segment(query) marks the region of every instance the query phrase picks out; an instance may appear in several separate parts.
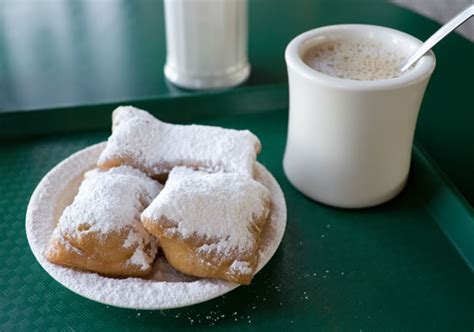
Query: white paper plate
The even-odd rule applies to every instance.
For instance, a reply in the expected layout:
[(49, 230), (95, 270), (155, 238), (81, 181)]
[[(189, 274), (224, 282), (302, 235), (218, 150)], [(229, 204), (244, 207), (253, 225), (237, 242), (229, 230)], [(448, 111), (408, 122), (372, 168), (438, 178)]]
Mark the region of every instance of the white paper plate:
[[(51, 170), (41, 181), (36, 188), (29, 202), (26, 217), (26, 231), (29, 244), (33, 253), (40, 264), (54, 279), (70, 290), (86, 298), (105, 304), (119, 307), (139, 309), (164, 309), (182, 307), (213, 299), (234, 289), (240, 285), (234, 283), (212, 279), (196, 279), (185, 276), (174, 270), (162, 259), (157, 259), (153, 276), (148, 280), (136, 278), (118, 279), (105, 277), (92, 273), (84, 272), (62, 267), (49, 263), (45, 258), (43, 254), (58, 219), (64, 208), (71, 203), (76, 193), (84, 172), (94, 167), (101, 152), (105, 147), (105, 143), (100, 143), (84, 149), (68, 157)], [(275, 253), (282, 239), (286, 225), (286, 206), (283, 194), (278, 184), (271, 174), (262, 165), (257, 164), (256, 179), (268, 188), (271, 192), (273, 205), (271, 215), (263, 232), (259, 252), (258, 271), (262, 269)]]

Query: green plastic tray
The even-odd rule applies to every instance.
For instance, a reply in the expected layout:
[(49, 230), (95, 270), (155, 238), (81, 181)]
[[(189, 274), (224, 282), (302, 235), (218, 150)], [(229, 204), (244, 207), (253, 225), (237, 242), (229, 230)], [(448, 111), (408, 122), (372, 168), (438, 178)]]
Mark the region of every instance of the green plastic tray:
[(35, 260), (28, 246), (24, 228), (24, 218), (29, 197), (40, 180), (53, 166), (74, 152), (108, 137), (112, 104), (0, 115), (0, 132), (9, 123), (23, 124), (4, 132), (0, 153), (0, 330), (131, 330), (142, 329), (177, 330), (217, 328), (221, 330), (321, 330), (470, 331), (474, 328), (474, 212), (421, 148), (414, 147), (412, 168), (407, 188), (392, 201), (372, 209), (354, 210), (337, 209), (319, 204), (305, 197), (290, 185), (281, 168), (287, 128), (287, 91), (285, 86), (240, 89), (202, 95), (131, 102), (135, 105), (148, 109), (164, 120), (183, 123), (194, 122), (242, 129), (247, 127), (261, 138), (263, 150), (259, 159), (274, 175), (284, 191), (288, 208), (287, 230), (278, 252), (251, 284), (212, 301), (186, 308), (162, 311), (136, 311), (105, 306), (85, 299), (69, 291), (50, 278)]

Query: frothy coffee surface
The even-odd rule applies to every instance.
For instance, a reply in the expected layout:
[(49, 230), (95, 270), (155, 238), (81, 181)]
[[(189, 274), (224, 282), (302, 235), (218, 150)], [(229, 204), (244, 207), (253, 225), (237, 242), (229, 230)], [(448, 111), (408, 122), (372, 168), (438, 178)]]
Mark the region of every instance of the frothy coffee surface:
[(401, 64), (405, 58), (401, 53), (394, 48), (389, 48), (379, 43), (366, 40), (360, 40), (343, 39), (320, 43), (310, 48), (303, 54), (302, 59), (307, 65), (316, 70), (327, 75), (339, 78), (355, 80), (380, 80), (394, 78), (400, 75), (399, 70)]

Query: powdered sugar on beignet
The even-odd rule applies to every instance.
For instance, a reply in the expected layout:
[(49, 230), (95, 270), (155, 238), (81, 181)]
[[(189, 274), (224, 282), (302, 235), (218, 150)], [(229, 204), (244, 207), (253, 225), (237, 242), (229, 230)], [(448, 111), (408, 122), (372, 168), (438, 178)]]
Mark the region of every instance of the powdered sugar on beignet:
[(141, 169), (149, 175), (154, 177), (169, 173), (174, 166), (184, 166), (214, 172), (234, 172), (247, 177), (252, 177), (256, 157), (260, 150), (260, 142), (256, 136), (247, 130), (241, 130), (225, 129), (220, 127), (197, 125), (176, 125), (162, 122), (147, 112), (130, 106), (123, 106), (117, 108), (113, 113), (113, 121), (112, 134), (108, 140), (107, 146), (99, 158), (98, 166), (104, 169), (125, 164)]
[(171, 265), (182, 272), (201, 277), (214, 277), (242, 283), (250, 283), (256, 264), (256, 257), (260, 234), (270, 210), (270, 199), (268, 190), (258, 182), (250, 178), (234, 173), (208, 173), (178, 166), (171, 171), (164, 189), (142, 214), (142, 221), (147, 230), (159, 238), (164, 252)]
[(153, 180), (139, 170), (126, 166), (122, 166), (105, 171), (93, 170), (86, 173), (72, 204), (65, 208), (53, 233), (50, 246), (46, 252), (46, 257), (54, 263), (83, 269), (107, 275), (120, 276), (140, 276), (149, 272), (156, 254), (155, 240), (144, 228), (140, 221), (140, 214), (158, 194), (162, 187), (158, 182)]

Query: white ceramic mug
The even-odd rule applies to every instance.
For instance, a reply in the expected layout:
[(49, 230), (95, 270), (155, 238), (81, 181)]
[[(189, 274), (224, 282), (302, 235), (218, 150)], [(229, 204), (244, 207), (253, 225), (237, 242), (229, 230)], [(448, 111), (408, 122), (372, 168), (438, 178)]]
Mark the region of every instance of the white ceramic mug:
[(250, 75), (250, 67), (247, 56), (247, 0), (165, 0), (165, 13), (167, 56), (164, 72), (167, 79), (174, 84), (181, 87), (192, 89), (211, 89), (231, 87), (243, 82)]
[(321, 73), (307, 66), (302, 59), (304, 52), (315, 44), (337, 38), (349, 38), (366, 39), (397, 48), (403, 56), (408, 56), (423, 43), (417, 39), (397, 30), (372, 25), (335, 25), (316, 29), (303, 33), (292, 40), (286, 49), (285, 56), (288, 71), (290, 100), (287, 144), (283, 162), (286, 175), (292, 184), (303, 193), (315, 200), (332, 206), (348, 208), (361, 208), (380, 204), (396, 196), (405, 186), (409, 171), (413, 138), (418, 114), (425, 90), (435, 66), (434, 53), (427, 54), (409, 71), (396, 78), (374, 81), (361, 81), (336, 78)]

